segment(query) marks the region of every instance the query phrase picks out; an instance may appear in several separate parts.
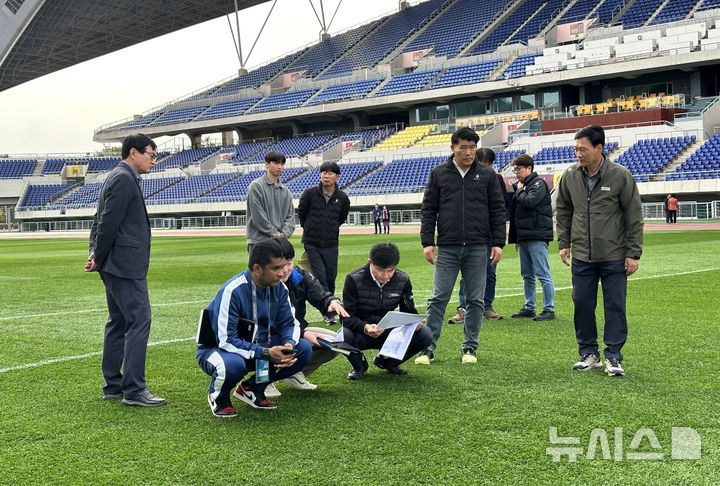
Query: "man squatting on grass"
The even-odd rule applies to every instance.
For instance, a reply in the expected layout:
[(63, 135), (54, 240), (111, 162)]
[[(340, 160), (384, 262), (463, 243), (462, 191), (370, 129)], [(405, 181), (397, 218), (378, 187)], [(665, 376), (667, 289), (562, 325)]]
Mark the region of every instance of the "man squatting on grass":
[(596, 311), (598, 281), (602, 283), (605, 323), (604, 327), (605, 359), (605, 371), (611, 376), (621, 376), (625, 374), (621, 364), (623, 357), (620, 351), (627, 339), (628, 332), (626, 314), (627, 278), (638, 270), (643, 241), (643, 219), (640, 195), (634, 178), (624, 166), (607, 161), (603, 153), (605, 138), (603, 127), (591, 124), (575, 134), (575, 152), (578, 162), (567, 169), (560, 180), (556, 205), (558, 244), (561, 260), (570, 266), (569, 257), (572, 249), (572, 276), (575, 330), (581, 359), (572, 367), (577, 370), (588, 370), (602, 366), (597, 340)]
[[(451, 138), (451, 154), (446, 163), (438, 165), (431, 173), (424, 194), (421, 211), (421, 242), (426, 260), (435, 266), (433, 289), (427, 308), (427, 325), (433, 332), (433, 341), (414, 362), (429, 365), (434, 358), (434, 351), (441, 332), (445, 311), (459, 272), (462, 273), (466, 295), (467, 309), (464, 324), (464, 340), (461, 346), (462, 363), (477, 363), (476, 353), (479, 333), (483, 318), (486, 272), (489, 253), (492, 265), (500, 261), (505, 240), (505, 214), (504, 191), (498, 183), (497, 176), (492, 168), (477, 161), (476, 152), (479, 137), (474, 130), (464, 127), (456, 131)], [(434, 241), (437, 227), (437, 247)]]
[[(286, 287), (279, 282), (292, 255), (287, 254), (287, 248), (282, 242), (284, 237), (275, 237), (259, 241), (253, 245), (249, 259), (248, 269), (228, 280), (209, 304), (207, 309), (217, 345), (209, 346), (198, 344), (196, 358), (203, 371), (211, 376), (208, 392), (208, 401), (213, 414), (220, 417), (234, 417), (236, 413), (230, 401), (230, 394), (233, 388), (247, 373), (269, 361), (269, 379), (264, 382), (255, 374), (238, 385), (234, 396), (254, 408), (269, 409), (277, 408), (274, 402), (266, 400), (264, 392), (269, 383), (288, 378), (305, 368), (312, 356), (311, 344), (300, 336), (300, 330), (294, 318)], [(241, 318), (257, 323), (248, 333), (246, 326), (238, 328)], [(286, 355), (283, 351), (295, 348), (295, 352)]]
[[(376, 243), (371, 249), (367, 264), (347, 274), (343, 290), (344, 305), (350, 317), (343, 320), (343, 333), (345, 342), (362, 350), (371, 349), (381, 349), (391, 332), (376, 326), (387, 313), (399, 307), (400, 311), (414, 314), (418, 313), (415, 307), (410, 279), (406, 273), (397, 269), (400, 256), (398, 247), (392, 243)], [(408, 372), (398, 366), (432, 343), (432, 331), (420, 323), (416, 328), (402, 360), (391, 358), (378, 354), (374, 359), (374, 365), (392, 374), (403, 375)], [(353, 353), (347, 357), (353, 366), (347, 377), (351, 380), (361, 380), (369, 367), (363, 353)]]
[[(303, 370), (281, 381), (293, 388), (304, 390), (314, 390), (318, 386), (307, 381), (307, 377), (321, 365), (335, 358), (339, 354), (334, 351), (319, 344), (317, 338), (331, 339), (337, 334), (329, 329), (317, 327), (309, 327), (306, 318), (306, 304), (309, 303), (321, 312), (325, 318), (336, 313), (342, 318), (349, 317), (340, 300), (322, 287), (318, 279), (304, 269), (293, 264), (293, 260), (295, 253), (292, 244), (287, 240), (282, 239), (281, 243), (285, 248), (284, 252), (290, 259), (283, 272), (281, 280), (288, 289), (289, 297), (294, 311), (294, 315), (300, 326), (302, 338), (306, 339), (312, 346), (313, 351), (311, 360)], [(272, 383), (265, 390), (266, 397), (272, 398), (282, 395)]]

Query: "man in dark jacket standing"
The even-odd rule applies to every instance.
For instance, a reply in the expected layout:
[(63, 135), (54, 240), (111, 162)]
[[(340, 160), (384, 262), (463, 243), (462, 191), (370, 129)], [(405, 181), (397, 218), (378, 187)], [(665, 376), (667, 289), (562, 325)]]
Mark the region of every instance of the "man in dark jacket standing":
[[(464, 279), (467, 305), (464, 327), (464, 340), (461, 347), (463, 363), (477, 363), (476, 352), (483, 315), (486, 273), (489, 245), (491, 263), (495, 264), (501, 259), (505, 238), (505, 219), (504, 196), (493, 169), (476, 161), (478, 136), (471, 128), (460, 128), (451, 137), (451, 149), (453, 153), (445, 163), (432, 170), (424, 195), (421, 212), (421, 241), (425, 258), (435, 266), (433, 291), (427, 307), (427, 326), (433, 331), (433, 343), (415, 360), (416, 364), (431, 364), (437, 341), (440, 335), (446, 309), (459, 271)], [(437, 227), (437, 248), (435, 244), (435, 231)]]
[[(519, 253), (521, 272), (523, 278), (525, 303), (522, 309), (511, 317), (515, 318), (532, 318), (536, 321), (555, 320), (554, 303), (554, 285), (550, 271), (548, 256), (548, 243), (553, 240), (553, 214), (549, 189), (545, 181), (534, 172), (534, 162), (529, 155), (523, 154), (512, 160), (513, 170), (518, 180), (515, 187), (516, 191), (511, 204), (510, 226), (508, 243), (514, 243)], [(543, 310), (539, 315), (535, 315), (536, 293), (536, 278), (541, 282), (543, 293)]]
[(569, 256), (572, 249), (572, 275), (575, 331), (581, 359), (572, 367), (577, 370), (588, 370), (602, 366), (598, 348), (595, 312), (598, 281), (602, 286), (605, 313), (604, 340), (605, 372), (612, 376), (624, 376), (621, 349), (626, 341), (628, 330), (626, 316), (627, 277), (638, 271), (643, 241), (643, 218), (641, 201), (636, 182), (630, 172), (620, 164), (607, 161), (603, 154), (605, 135), (602, 126), (591, 125), (579, 131), (575, 136), (575, 152), (578, 162), (565, 171), (558, 185), (557, 220), (558, 245), (562, 262), (570, 266)]
[(102, 364), (104, 399), (121, 399), (124, 405), (151, 407), (165, 404), (165, 400), (152, 394), (147, 388), (145, 378), (146, 349), (151, 325), (151, 312), (147, 283), (151, 238), (151, 231), (140, 183), (140, 174), (150, 173), (157, 158), (156, 144), (147, 135), (135, 134), (124, 138), (121, 151), (122, 160), (107, 177), (100, 192), (95, 216), (91, 229), (89, 241), (89, 255), (85, 268), (86, 272), (98, 271), (105, 286), (109, 314), (105, 327)]
[(302, 240), (313, 274), (319, 281), (325, 290), (334, 293), (337, 270), (339, 227), (345, 222), (349, 211), (350, 202), (346, 193), (338, 188), (337, 182), (340, 176), (340, 166), (334, 162), (325, 162), (320, 166), (321, 180), (319, 185), (306, 189), (301, 196), (298, 207), (298, 212), (300, 223), (303, 228)]
[[(343, 321), (343, 329), (344, 341), (362, 350), (369, 349), (381, 349), (391, 331), (376, 326), (388, 312), (398, 308), (402, 312), (417, 314), (413, 298), (412, 287), (409, 276), (404, 272), (396, 268), (399, 261), (399, 249), (392, 242), (375, 244), (371, 249), (367, 264), (347, 274), (343, 290), (343, 298), (344, 306), (350, 316)], [(415, 330), (408, 347), (402, 360), (391, 358), (378, 354), (373, 361), (376, 366), (392, 374), (401, 375), (407, 374), (406, 370), (398, 366), (432, 343), (432, 331), (420, 323)], [(369, 367), (362, 353), (353, 353), (348, 357), (353, 367), (347, 378), (351, 380), (361, 380)]]

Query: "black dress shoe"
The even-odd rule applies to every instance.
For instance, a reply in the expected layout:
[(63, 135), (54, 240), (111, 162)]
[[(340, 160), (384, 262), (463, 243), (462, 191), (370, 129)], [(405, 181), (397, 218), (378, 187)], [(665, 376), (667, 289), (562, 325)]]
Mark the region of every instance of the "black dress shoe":
[(373, 361), (375, 365), (379, 368), (387, 371), (388, 373), (398, 375), (406, 375), (408, 371), (396, 365), (388, 365), (382, 357), (378, 354)]
[(125, 396), (121, 402), (125, 405), (132, 406), (151, 407), (160, 406), (165, 404), (166, 400), (162, 398), (158, 397), (153, 394), (147, 389), (135, 394)]

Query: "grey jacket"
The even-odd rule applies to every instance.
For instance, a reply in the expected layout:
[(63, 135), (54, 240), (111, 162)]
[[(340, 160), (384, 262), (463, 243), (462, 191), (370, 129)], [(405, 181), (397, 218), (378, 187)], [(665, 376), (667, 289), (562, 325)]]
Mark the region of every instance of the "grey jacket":
[(600, 177), (591, 194), (588, 190), (585, 173), (576, 162), (565, 171), (559, 182), (556, 209), (558, 244), (559, 249), (570, 248), (574, 259), (589, 262), (604, 262), (620, 260), (628, 257), (639, 259), (642, 253), (643, 235), (643, 217), (640, 197), (636, 182), (630, 172), (622, 165), (605, 160), (600, 169)]
[(97, 209), (91, 229), (89, 241), (89, 251), (95, 254), (94, 259), (102, 272), (129, 279), (145, 279), (148, 273), (151, 238), (150, 226), (142, 192), (133, 171), (127, 163), (121, 161), (110, 173), (103, 185), (98, 198)]
[(265, 174), (249, 184), (247, 195), (247, 218), (246, 233), (248, 244), (255, 244), (277, 232), (281, 233), (288, 239), (295, 230), (295, 215), (292, 194), (282, 182), (274, 183)]

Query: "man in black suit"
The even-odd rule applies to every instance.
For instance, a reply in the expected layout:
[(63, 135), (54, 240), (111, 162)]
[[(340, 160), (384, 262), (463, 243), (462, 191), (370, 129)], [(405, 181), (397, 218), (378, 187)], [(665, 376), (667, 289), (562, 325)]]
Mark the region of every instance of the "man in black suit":
[(150, 407), (165, 404), (165, 400), (152, 394), (146, 387), (145, 374), (146, 349), (151, 325), (151, 312), (146, 278), (149, 264), (151, 231), (140, 183), (140, 174), (149, 174), (157, 158), (157, 147), (151, 138), (141, 133), (125, 137), (122, 146), (122, 160), (108, 175), (99, 194), (97, 209), (89, 239), (89, 255), (85, 268), (86, 272), (98, 271), (105, 286), (109, 316), (106, 324), (103, 349), (102, 370), (104, 378), (103, 399), (123, 398), (122, 403), (126, 405)]

